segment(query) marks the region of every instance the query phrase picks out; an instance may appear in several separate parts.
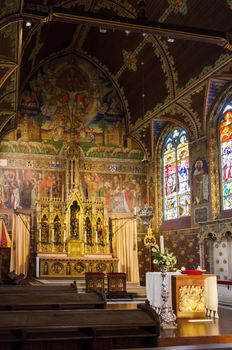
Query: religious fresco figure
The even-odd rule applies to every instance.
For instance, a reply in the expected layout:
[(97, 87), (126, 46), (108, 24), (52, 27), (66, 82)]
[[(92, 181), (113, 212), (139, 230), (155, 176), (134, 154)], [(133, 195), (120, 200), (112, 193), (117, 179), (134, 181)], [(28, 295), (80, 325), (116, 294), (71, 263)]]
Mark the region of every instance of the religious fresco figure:
[(201, 159), (198, 159), (195, 163), (192, 169), (192, 186), (193, 200), (193, 204), (198, 205), (209, 201), (209, 190), (208, 171), (208, 167), (206, 161)]
[(92, 173), (87, 173), (82, 175), (82, 190), (86, 199), (90, 199), (98, 197), (103, 199), (106, 206), (109, 212), (133, 212), (134, 207), (142, 207), (144, 202), (147, 201), (147, 184), (142, 177), (138, 176), (127, 175), (117, 174), (101, 174), (101, 175), (94, 172)]

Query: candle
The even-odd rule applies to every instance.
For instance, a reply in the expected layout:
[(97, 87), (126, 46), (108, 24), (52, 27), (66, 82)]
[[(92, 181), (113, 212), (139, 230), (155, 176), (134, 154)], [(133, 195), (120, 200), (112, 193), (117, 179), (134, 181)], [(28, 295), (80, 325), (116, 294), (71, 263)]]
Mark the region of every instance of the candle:
[(96, 233), (96, 243), (98, 243), (98, 236), (97, 229), (95, 233)]
[(64, 185), (62, 183), (62, 203), (64, 200)]
[(136, 217), (137, 211), (137, 207), (134, 207), (134, 214)]
[(160, 250), (163, 254), (164, 252), (164, 236), (162, 235), (160, 235)]
[(36, 257), (36, 277), (38, 278), (40, 276), (39, 265), (39, 257)]

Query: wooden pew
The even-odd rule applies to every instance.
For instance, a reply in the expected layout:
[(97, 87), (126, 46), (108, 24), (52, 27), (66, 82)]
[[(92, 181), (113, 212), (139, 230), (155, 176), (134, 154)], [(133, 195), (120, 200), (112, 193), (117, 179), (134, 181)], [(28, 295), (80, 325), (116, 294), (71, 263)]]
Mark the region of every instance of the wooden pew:
[(50, 292), (42, 292), (36, 291), (28, 293), (28, 291), (24, 293), (0, 294), (0, 310), (47, 310), (70, 309), (97, 309), (106, 307), (106, 302), (105, 295), (99, 292), (85, 293), (62, 293), (54, 291)]
[(75, 294), (78, 292), (77, 287), (73, 282), (72, 284), (64, 286), (46, 285), (0, 285), (0, 294), (29, 294), (33, 293), (56, 294), (56, 293)]
[(70, 350), (80, 350), (84, 349), (93, 350), (103, 350), (120, 349), (130, 347), (150, 347), (157, 346), (157, 341), (160, 331), (158, 317), (154, 310), (149, 308), (140, 306), (138, 310), (74, 310), (18, 311), (0, 311), (0, 348), (5, 350), (16, 349), (39, 350), (43, 349), (50, 350), (54, 349), (59, 350), (66, 348)]

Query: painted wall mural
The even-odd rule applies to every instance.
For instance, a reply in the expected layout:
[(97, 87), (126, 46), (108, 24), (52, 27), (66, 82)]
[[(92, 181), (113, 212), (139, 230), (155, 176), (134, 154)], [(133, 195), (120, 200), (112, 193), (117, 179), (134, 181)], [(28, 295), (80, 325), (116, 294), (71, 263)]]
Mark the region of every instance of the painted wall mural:
[[(35, 208), (36, 201), (43, 197), (48, 197), (59, 198), (63, 200), (66, 198), (65, 187), (65, 171), (56, 171), (21, 169), (14, 169), (2, 168), (0, 171), (0, 208), (7, 209), (26, 209)], [(143, 175), (123, 174), (102, 174), (94, 172), (80, 174), (82, 194), (85, 199), (99, 199), (103, 200), (109, 212), (133, 212), (135, 207), (142, 207), (147, 200), (147, 193), (146, 182)]]
[(204, 159), (197, 159), (194, 164), (192, 168), (192, 192), (193, 196), (192, 200), (194, 205), (198, 205), (209, 201), (209, 185), (208, 166), (207, 161)]
[(144, 180), (144, 176), (140, 176), (120, 174), (101, 174), (93, 172), (91, 173), (86, 173), (82, 175), (83, 192), (86, 198), (99, 198), (104, 199), (105, 204), (109, 212), (133, 212), (135, 207), (142, 207), (147, 200), (147, 190), (146, 181)]
[(79, 144), (82, 149), (85, 156), (90, 157), (109, 157), (124, 159), (142, 159), (142, 152), (135, 146), (127, 148), (122, 147), (123, 143), (123, 136), (125, 133), (125, 123), (122, 103), (118, 93), (110, 79), (103, 74), (102, 71), (87, 60), (81, 57), (73, 55), (70, 55), (55, 59), (40, 68), (30, 80), (25, 87), (22, 95), (20, 108), (21, 116), (19, 123), (17, 140), (20, 140), (16, 146), (30, 150), (28, 143), (23, 144), (23, 141), (28, 141), (36, 147), (32, 147), (36, 153), (56, 154), (65, 149), (65, 142), (73, 140)]
[(49, 197), (67, 199), (68, 192), (66, 180), (70, 176), (65, 172), (69, 171), (66, 163), (72, 149), (77, 159), (78, 171), (75, 175), (79, 180), (77, 181), (84, 198), (93, 199), (103, 199), (109, 212), (133, 212), (134, 206), (141, 207), (147, 199), (146, 188), (146, 178), (143, 167), (138, 161), (143, 158), (143, 153), (132, 141), (128, 141), (127, 148), (123, 146), (125, 130), (125, 123), (122, 102), (118, 93), (110, 79), (98, 67), (82, 57), (74, 55), (67, 55), (55, 59), (40, 67), (25, 85), (21, 96), (20, 113), (17, 129), (11, 132), (0, 141), (0, 208), (8, 209), (17, 208), (27, 209), (34, 208), (37, 200), (43, 197)]
[(25, 170), (21, 169), (9, 169), (5, 168), (0, 170), (0, 208), (16, 209), (17, 208), (22, 209), (26, 209), (35, 208), (36, 200), (40, 197), (47, 197), (51, 196), (56, 197), (62, 197), (62, 182), (64, 178), (64, 174), (56, 172), (48, 171)]
[(67, 140), (71, 132), (74, 133), (80, 142), (93, 142), (99, 133), (104, 138), (104, 129), (115, 127), (120, 128), (122, 121), (122, 105), (116, 90), (111, 82), (105, 77), (101, 71), (85, 59), (73, 55), (69, 55), (52, 61), (41, 68), (29, 82), (25, 88), (22, 96), (21, 105), (21, 112), (22, 116), (28, 118), (28, 123), (33, 125), (35, 132), (30, 134), (30, 139), (44, 139), (57, 141), (62, 140)]

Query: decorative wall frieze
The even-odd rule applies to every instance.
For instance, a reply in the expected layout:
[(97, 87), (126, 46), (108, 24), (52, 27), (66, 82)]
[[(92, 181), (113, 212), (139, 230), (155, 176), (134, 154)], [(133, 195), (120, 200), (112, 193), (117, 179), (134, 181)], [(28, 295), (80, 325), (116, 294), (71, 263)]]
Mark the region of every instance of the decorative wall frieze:
[(127, 161), (129, 160), (121, 161), (116, 161), (108, 159), (109, 160), (105, 161), (99, 158), (99, 162), (95, 160), (97, 159), (90, 160), (85, 159), (80, 161), (80, 172), (100, 172), (109, 174), (120, 173), (126, 173), (130, 174), (131, 173), (145, 175), (146, 173), (144, 165), (139, 162)]
[(5, 168), (7, 167), (13, 169), (18, 169), (16, 168), (23, 169), (21, 168), (25, 169), (48, 170), (65, 171), (66, 167), (66, 159), (59, 159), (54, 160), (54, 156), (50, 157), (51, 156), (45, 156), (38, 159), (38, 157), (36, 160), (35, 155), (33, 155), (29, 156), (24, 154), (18, 154), (14, 156), (9, 157), (9, 153), (1, 153), (0, 166), (0, 168)]

